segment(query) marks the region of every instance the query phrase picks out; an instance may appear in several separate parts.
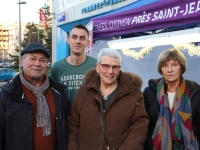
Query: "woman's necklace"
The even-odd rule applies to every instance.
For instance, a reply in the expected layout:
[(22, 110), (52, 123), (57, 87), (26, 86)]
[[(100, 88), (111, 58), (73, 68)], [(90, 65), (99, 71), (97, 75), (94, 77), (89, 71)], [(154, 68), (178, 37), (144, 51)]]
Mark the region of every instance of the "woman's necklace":
[(103, 96), (103, 99), (106, 100), (108, 99), (108, 96)]

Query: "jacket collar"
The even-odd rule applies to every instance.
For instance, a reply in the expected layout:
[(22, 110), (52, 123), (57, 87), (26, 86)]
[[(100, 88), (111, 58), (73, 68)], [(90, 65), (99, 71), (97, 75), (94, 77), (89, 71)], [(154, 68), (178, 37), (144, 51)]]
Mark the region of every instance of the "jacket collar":
[[(132, 73), (126, 72), (124, 72), (120, 71), (120, 74), (118, 79), (116, 80), (119, 80), (120, 86), (120, 91), (122, 92), (126, 92), (128, 89), (136, 91), (141, 90), (142, 83), (142, 79), (138, 76)], [(100, 83), (100, 77), (97, 75), (96, 70), (97, 69), (93, 68), (89, 70), (88, 70), (85, 75), (83, 83), (83, 85), (89, 88), (93, 88), (97, 90), (99, 89)]]
[[(19, 75), (18, 75), (12, 80), (13, 81), (3, 86), (2, 89), (3, 90), (9, 93), (9, 95), (10, 93), (12, 97), (22, 98), (24, 94), (23, 90), (22, 89), (21, 83)], [(66, 86), (55, 81), (49, 77), (49, 82), (51, 87), (55, 90), (60, 93), (62, 93), (62, 89), (63, 91), (66, 87)]]
[[(184, 79), (185, 80), (187, 85), (189, 88), (189, 90), (190, 94), (191, 94), (196, 91), (199, 90), (200, 90), (200, 85), (195, 82), (190, 80)], [(157, 90), (157, 88), (159, 81), (163, 78), (158, 78), (160, 79), (150, 79), (148, 83), (149, 86), (151, 90), (155, 92), (156, 94)]]

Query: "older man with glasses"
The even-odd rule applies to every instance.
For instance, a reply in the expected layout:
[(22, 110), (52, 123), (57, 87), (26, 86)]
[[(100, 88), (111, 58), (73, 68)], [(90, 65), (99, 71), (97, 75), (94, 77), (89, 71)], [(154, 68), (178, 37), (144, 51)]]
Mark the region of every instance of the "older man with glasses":
[(85, 75), (84, 82), (79, 91), (75, 100), (68, 118), (69, 140), (68, 149), (73, 150), (95, 150), (99, 149), (104, 150), (142, 150), (145, 141), (149, 120), (145, 110), (143, 97), (141, 89), (142, 81), (140, 77), (131, 73), (125, 73), (120, 70), (121, 58), (120, 54), (115, 49), (105, 48), (99, 52), (97, 59), (96, 69), (94, 68), (88, 71)]

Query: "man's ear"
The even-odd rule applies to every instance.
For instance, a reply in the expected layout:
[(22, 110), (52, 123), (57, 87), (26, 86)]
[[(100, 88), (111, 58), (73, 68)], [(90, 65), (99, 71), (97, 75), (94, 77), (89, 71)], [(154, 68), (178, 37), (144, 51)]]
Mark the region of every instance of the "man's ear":
[(69, 37), (67, 36), (66, 40), (69, 45)]
[(100, 64), (96, 63), (96, 71), (98, 74), (99, 70), (99, 65)]
[(23, 67), (24, 59), (25, 58), (21, 58), (20, 61), (20, 67)]
[(90, 43), (89, 38), (87, 41), (87, 46), (85, 47), (89, 47)]

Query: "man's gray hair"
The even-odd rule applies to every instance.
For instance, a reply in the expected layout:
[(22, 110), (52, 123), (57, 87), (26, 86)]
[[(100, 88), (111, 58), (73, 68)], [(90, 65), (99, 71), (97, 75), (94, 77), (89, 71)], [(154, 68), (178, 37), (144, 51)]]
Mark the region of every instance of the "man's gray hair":
[(120, 61), (119, 62), (121, 65), (121, 55), (120, 55), (118, 51), (117, 53), (117, 50), (109, 48), (103, 48), (103, 50), (102, 48), (98, 54), (97, 59), (97, 63), (101, 63), (102, 61), (102, 57), (104, 56), (108, 56), (114, 58), (115, 58)]
[(20, 57), (23, 59), (25, 59), (26, 58), (28, 54), (25, 54)]
[[(27, 54), (31, 54), (29, 53), (27, 53), (23, 55), (22, 54), (21, 58), (24, 59), (29, 55)], [(48, 60), (48, 58), (46, 57), (47, 62)]]

